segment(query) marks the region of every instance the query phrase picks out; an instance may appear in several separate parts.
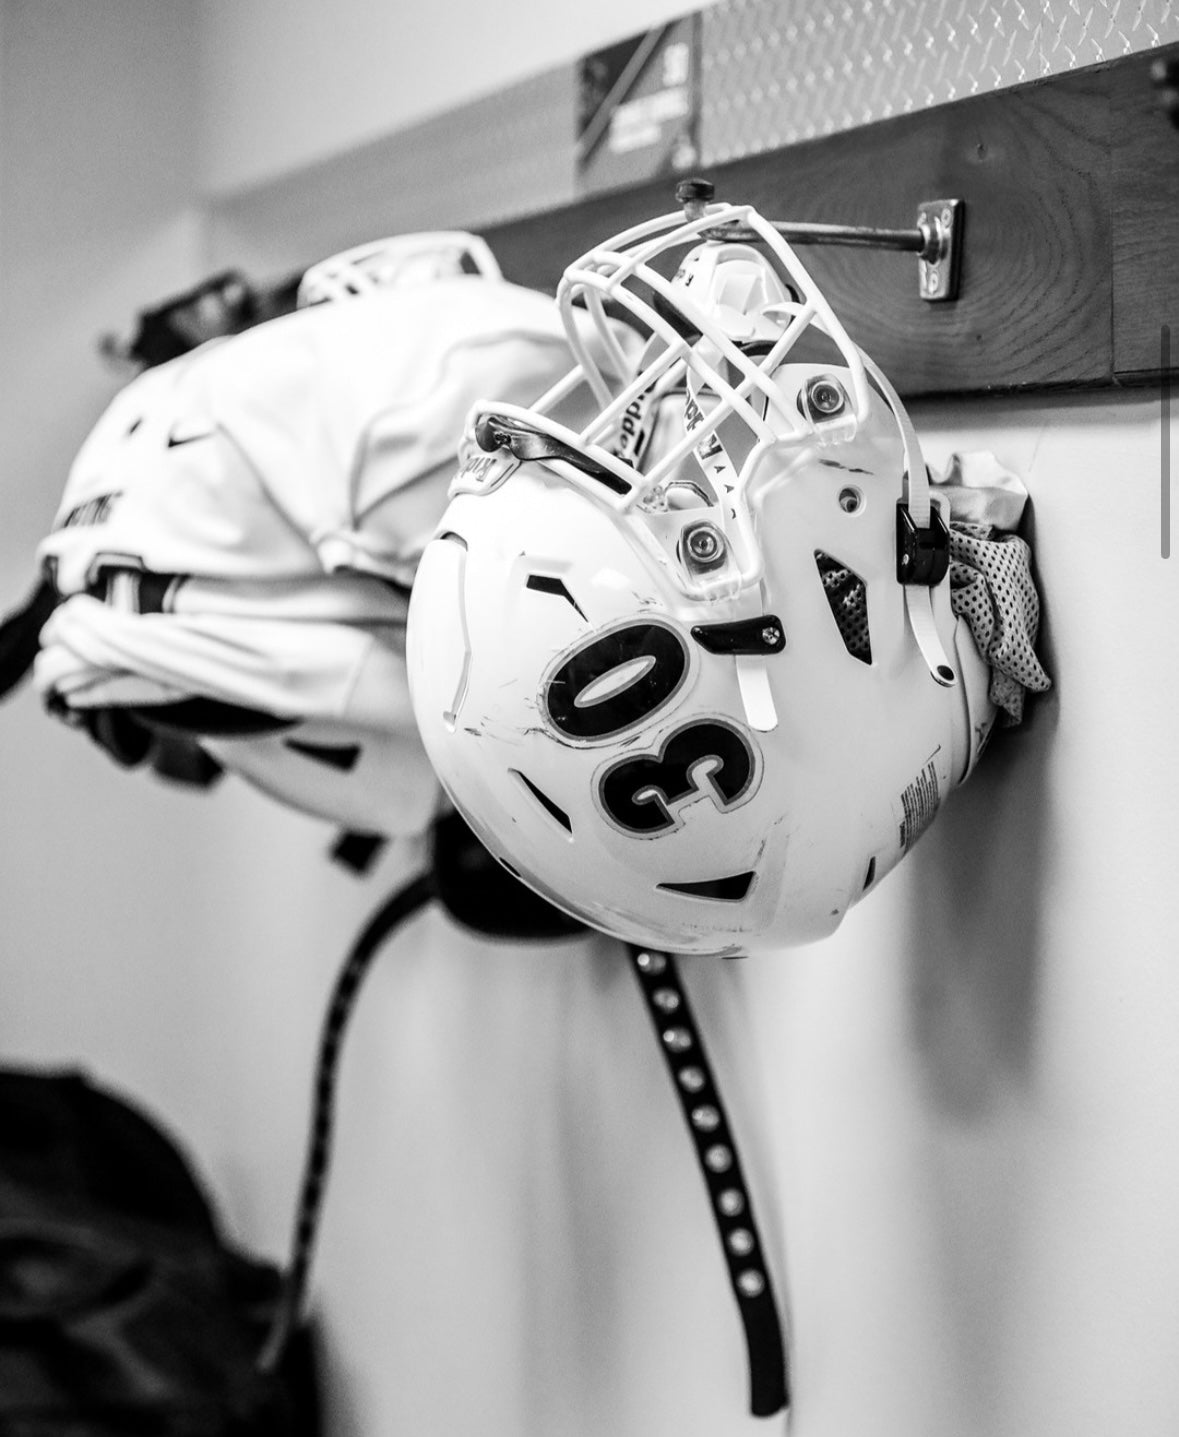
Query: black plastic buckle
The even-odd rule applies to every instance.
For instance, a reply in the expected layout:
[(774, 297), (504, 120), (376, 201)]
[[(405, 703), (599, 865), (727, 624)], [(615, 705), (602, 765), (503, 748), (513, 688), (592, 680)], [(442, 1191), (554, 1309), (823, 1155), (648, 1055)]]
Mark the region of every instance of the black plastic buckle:
[(934, 587), (943, 581), (948, 571), (950, 556), (950, 538), (949, 531), (936, 506), (931, 506), (929, 527), (917, 528), (905, 502), (901, 500), (897, 504), (896, 551), (898, 583)]
[(766, 614), (752, 619), (696, 625), (691, 630), (692, 637), (707, 651), (714, 654), (761, 655), (781, 652), (785, 646), (785, 637), (782, 622), (776, 615)]

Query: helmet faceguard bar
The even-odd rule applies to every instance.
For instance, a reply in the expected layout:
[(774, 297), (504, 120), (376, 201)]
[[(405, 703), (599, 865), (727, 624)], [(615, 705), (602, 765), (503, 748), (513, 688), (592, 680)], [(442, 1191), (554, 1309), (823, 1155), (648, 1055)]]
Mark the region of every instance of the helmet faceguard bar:
[[(782, 397), (761, 368), (750, 369), (747, 359), (735, 345), (723, 335), (712, 336), (721, 357), (749, 371), (739, 386), (730, 385), (705, 358), (698, 347), (684, 338), (669, 321), (652, 306), (636, 296), (629, 296), (628, 307), (668, 346), (663, 354), (657, 358), (603, 410), (585, 431), (585, 438), (592, 441), (611, 429), (630, 403), (650, 386), (650, 379), (682, 357), (721, 398), (722, 411), (715, 412), (716, 421), (736, 411), (761, 438), (774, 438), (774, 431), (748, 402), (746, 396), (756, 386), (770, 403), (781, 405)], [(697, 327), (708, 318), (694, 305), (682, 300), (676, 306), (688, 321)], [(615, 288), (609, 279), (592, 273), (581, 282), (608, 293)], [(661, 278), (644, 266), (636, 272), (641, 279)], [(648, 475), (642, 489), (649, 490), (657, 482), (654, 475)], [(571, 292), (559, 298), (563, 309), (573, 301)], [(677, 457), (676, 462), (691, 448), (691, 444)], [(582, 362), (594, 363), (586, 354)], [(675, 466), (663, 465), (665, 471)]]
[[(712, 519), (731, 541), (731, 562), (710, 572), (689, 573), (675, 565), (677, 584), (693, 596), (741, 593), (761, 579), (762, 565), (745, 487), (772, 446), (835, 442), (852, 434), (868, 419), (873, 384), (895, 417), (904, 447), (903, 502), (917, 531), (929, 529), (931, 504), (925, 467), (915, 431), (892, 384), (852, 339), (784, 237), (749, 205), (711, 204), (690, 221), (678, 213), (646, 221), (593, 248), (567, 268), (556, 298), (577, 367), (527, 410), (492, 405), (476, 407), (475, 421), (503, 416), (508, 446), (520, 457), (544, 457), (563, 478), (622, 516), (659, 505), (659, 495), (693, 453), (714, 496)], [(847, 407), (835, 426), (803, 410), (800, 399), (774, 379), (792, 351), (810, 329), (826, 337), (840, 353)], [(682, 378), (686, 389), (684, 433), (661, 449), (647, 473), (640, 472), (637, 447), (627, 458), (618, 443), (629, 410), (647, 407)], [(932, 673), (941, 684), (954, 681), (932, 622), (929, 592), (899, 575), (915, 636)], [(549, 418), (549, 412), (581, 383), (588, 385), (600, 408), (579, 433)], [(628, 365), (608, 310), (624, 310), (650, 336), (636, 373)], [(704, 235), (734, 221), (753, 233), (769, 253), (768, 261), (746, 245)], [(741, 421), (754, 441), (734, 462), (720, 429), (730, 419)], [(696, 242), (671, 280), (652, 267), (655, 257)], [(645, 522), (631, 525), (645, 548), (653, 544)], [(608, 379), (603, 362), (630, 380)]]
[(480, 236), (463, 231), (412, 232), (364, 242), (319, 261), (308, 269), (300, 282), (296, 303), (299, 308), (404, 284), (412, 284), (449, 276), (472, 274), (491, 280), (502, 280), (502, 271), (488, 243)]
[[(855, 422), (860, 423), (868, 412), (869, 396), (863, 357), (788, 244), (751, 206), (712, 205), (699, 218), (685, 222), (679, 213), (647, 221), (592, 249), (569, 267), (558, 289), (558, 303), (572, 349), (578, 361), (577, 377), (587, 383), (602, 408), (580, 435), (581, 444), (600, 448), (631, 406), (681, 360), (714, 398), (706, 419), (665, 452), (647, 475), (635, 472), (624, 506), (641, 502), (729, 417), (736, 414), (748, 427), (758, 443), (812, 439), (814, 430), (776, 385), (771, 375), (811, 326), (834, 342), (847, 366)], [(766, 353), (755, 359), (744, 352), (705, 308), (695, 302), (684, 287), (658, 273), (648, 262), (660, 253), (683, 245), (730, 219), (751, 228), (770, 250), (801, 300), (772, 315), (789, 321)], [(625, 372), (621, 351), (606, 312), (609, 299), (627, 312), (652, 335), (640, 373), (615, 394), (574, 310), (583, 304), (617, 372)], [(536, 401), (538, 416), (548, 412), (572, 387), (565, 381)], [(663, 311), (627, 284), (638, 281), (665, 305)], [(688, 335), (667, 317), (667, 305), (684, 320)], [(737, 377), (728, 379), (719, 371), (722, 365)]]

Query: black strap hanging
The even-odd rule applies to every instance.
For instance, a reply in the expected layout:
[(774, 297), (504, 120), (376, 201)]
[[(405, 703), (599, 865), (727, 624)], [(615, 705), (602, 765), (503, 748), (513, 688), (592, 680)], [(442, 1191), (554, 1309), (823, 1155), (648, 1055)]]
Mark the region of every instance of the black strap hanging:
[(372, 916), (356, 940), (336, 980), (321, 1031), (315, 1079), (313, 1113), (294, 1226), (291, 1251), (283, 1291), (258, 1361), (263, 1372), (275, 1371), (300, 1320), (330, 1164), (336, 1078), (347, 1025), (362, 983), (385, 939), (436, 895), (433, 875), (427, 872), (411, 881), (388, 898)]
[[(365, 978), (386, 939), (404, 922), (435, 899), (460, 923), (487, 936), (552, 939), (586, 930), (532, 893), (493, 859), (457, 814), (446, 814), (435, 826), (431, 867), (382, 902), (356, 939), (337, 978), (321, 1030), (314, 1086), (313, 1112), (283, 1292), (258, 1361), (262, 1371), (275, 1371), (301, 1319), (330, 1165), (335, 1085), (347, 1026)], [(708, 1194), (745, 1335), (750, 1371), (750, 1409), (758, 1417), (782, 1411), (788, 1400), (784, 1344), (770, 1276), (735, 1140), (707, 1055), (672, 955), (627, 947), (694, 1145), (697, 1159)]]
[(788, 1406), (789, 1394), (784, 1342), (770, 1274), (736, 1144), (708, 1057), (673, 955), (628, 945), (630, 959), (655, 1030), (707, 1189), (731, 1285), (744, 1328), (750, 1372), (750, 1409), (753, 1416), (771, 1416)]

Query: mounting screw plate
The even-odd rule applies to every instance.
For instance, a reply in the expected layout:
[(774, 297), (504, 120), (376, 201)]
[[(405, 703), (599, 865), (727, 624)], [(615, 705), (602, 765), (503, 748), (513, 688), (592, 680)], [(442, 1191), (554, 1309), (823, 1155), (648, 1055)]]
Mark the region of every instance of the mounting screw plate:
[(929, 251), (919, 258), (919, 292), (922, 299), (931, 302), (950, 301), (958, 297), (964, 203), (960, 198), (924, 201), (918, 207), (917, 227), (929, 237)]

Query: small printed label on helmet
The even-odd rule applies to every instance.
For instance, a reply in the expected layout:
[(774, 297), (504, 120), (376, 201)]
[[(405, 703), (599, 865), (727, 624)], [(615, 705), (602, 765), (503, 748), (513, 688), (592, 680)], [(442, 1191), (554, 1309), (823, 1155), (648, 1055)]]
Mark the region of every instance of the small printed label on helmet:
[(501, 451), (489, 453), (473, 448), (465, 456), (462, 464), (449, 487), (451, 495), (458, 493), (488, 493), (496, 488), (519, 467), (520, 461), (511, 452)]
[(930, 758), (920, 772), (901, 794), (900, 803), (903, 816), (899, 826), (899, 837), (901, 849), (905, 854), (913, 847), (932, 822), (939, 808), (941, 799), (936, 761), (940, 748)]

